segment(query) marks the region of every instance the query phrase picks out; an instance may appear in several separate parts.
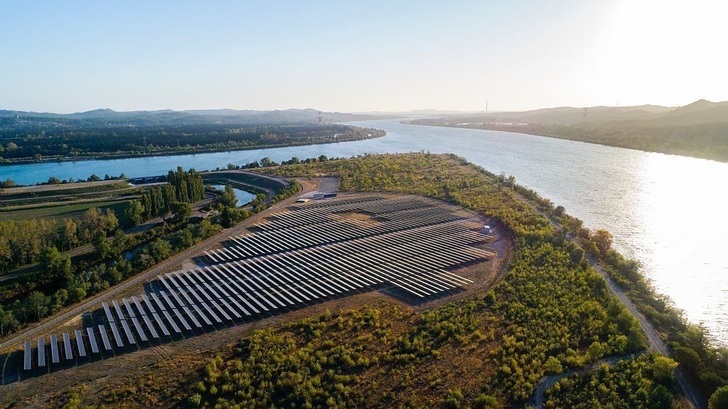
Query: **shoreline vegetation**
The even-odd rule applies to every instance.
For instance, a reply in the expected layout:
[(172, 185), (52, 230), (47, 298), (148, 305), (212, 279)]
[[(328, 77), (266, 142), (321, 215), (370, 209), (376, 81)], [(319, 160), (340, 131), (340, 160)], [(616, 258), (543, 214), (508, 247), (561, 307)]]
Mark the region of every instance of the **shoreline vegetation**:
[[(169, 406), (208, 407), (233, 407), (254, 402), (267, 406), (350, 406), (389, 407), (393, 405), (490, 408), (524, 406), (533, 396), (542, 377), (582, 369), (608, 358), (628, 356), (619, 363), (565, 378), (546, 390), (545, 408), (584, 401), (594, 406), (676, 408), (689, 406), (676, 383), (674, 370), (679, 365), (701, 394), (698, 409), (728, 381), (728, 349), (711, 346), (702, 327), (689, 323), (666, 297), (656, 293), (640, 273), (638, 263), (626, 259), (611, 248), (611, 235), (605, 230), (590, 231), (561, 207), (517, 184), (515, 178), (494, 174), (452, 154), (411, 153), (360, 156), (347, 159), (288, 161), (286, 166), (272, 163), (257, 170), (263, 174), (285, 178), (340, 177), (340, 190), (355, 192), (389, 192), (425, 195), (467, 208), (492, 219), (510, 235), (515, 250), (505, 278), (486, 293), (420, 310), (385, 301), (284, 323), (246, 333), (238, 343), (220, 351), (203, 366), (175, 361), (188, 376), (168, 381), (153, 376), (154, 366), (139, 373), (125, 375), (112, 386), (90, 394), (82, 385), (49, 398), (52, 405), (111, 405), (122, 403), (135, 407), (148, 407), (164, 401)], [(601, 275), (589, 264), (590, 257), (598, 262), (660, 332), (672, 351), (670, 358), (657, 354), (642, 355), (647, 345), (639, 323), (609, 289)], [(165, 367), (172, 358), (164, 358), (159, 367)], [(150, 195), (149, 202), (165, 202)]]
[(411, 120), (405, 123), (422, 125), (491, 130), (527, 134), (653, 152), (686, 156), (724, 162), (728, 162), (728, 102), (714, 103), (703, 99), (686, 106), (675, 108), (648, 105), (631, 107), (554, 108), (520, 112), (483, 113)]
[[(231, 137), (225, 142), (192, 145), (188, 143), (183, 146), (133, 145), (133, 150), (125, 151), (96, 152), (80, 153), (68, 144), (63, 144), (60, 148), (51, 146), (43, 148), (36, 139), (32, 148), (34, 152), (42, 151), (46, 154), (35, 153), (31, 156), (23, 156), (15, 158), (7, 157), (7, 147), (4, 158), (0, 150), (0, 166), (56, 162), (72, 162), (92, 160), (103, 160), (184, 155), (249, 150), (302, 146), (354, 141), (371, 139), (385, 136), (386, 132), (382, 130), (344, 125), (307, 126), (293, 130), (272, 127), (261, 133), (251, 130), (241, 137)], [(163, 143), (179, 144), (179, 138), (173, 134), (168, 141)], [(6, 143), (12, 146), (20, 146), (16, 143), (11, 141)], [(198, 135), (203, 139), (208, 135)], [(107, 137), (103, 134), (98, 136), (102, 138)]]
[(73, 114), (58, 114), (0, 110), (0, 164), (12, 164), (51, 161), (69, 161), (89, 159), (109, 159), (202, 153), (318, 144), (374, 138), (386, 135), (385, 131), (340, 124), (346, 122), (387, 118), (392, 116), (350, 114), (334, 112), (322, 112), (311, 109), (296, 109), (269, 111), (204, 110), (178, 111), (174, 110), (118, 112), (106, 108)]

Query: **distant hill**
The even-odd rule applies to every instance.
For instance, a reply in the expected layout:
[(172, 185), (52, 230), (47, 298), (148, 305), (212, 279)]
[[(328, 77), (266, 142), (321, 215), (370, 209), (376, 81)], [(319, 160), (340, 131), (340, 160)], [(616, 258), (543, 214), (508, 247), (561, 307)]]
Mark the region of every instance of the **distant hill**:
[(487, 129), (527, 133), (629, 148), (728, 161), (728, 102), (712, 102), (702, 99), (690, 104), (677, 108), (652, 105), (621, 107), (598, 106), (585, 108), (567, 107), (552, 108), (521, 112), (503, 112), (422, 119), (412, 122), (419, 124)]
[[(296, 109), (265, 111), (220, 109), (216, 110), (198, 110), (176, 111), (170, 110), (118, 112), (110, 109), (97, 109), (91, 111), (68, 114), (59, 114), (4, 110), (0, 110), (0, 130), (23, 126), (29, 122), (50, 127), (59, 126), (85, 126), (122, 125), (143, 126), (207, 124), (248, 125), (261, 124), (297, 124), (316, 123), (320, 111), (313, 109)], [(389, 118), (393, 115), (369, 115), (334, 112), (321, 112), (323, 123), (329, 123)]]

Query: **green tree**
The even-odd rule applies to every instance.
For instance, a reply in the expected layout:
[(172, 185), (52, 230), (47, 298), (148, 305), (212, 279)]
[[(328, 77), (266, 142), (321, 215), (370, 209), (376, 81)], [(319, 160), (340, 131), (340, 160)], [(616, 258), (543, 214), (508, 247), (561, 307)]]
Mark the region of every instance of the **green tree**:
[(62, 242), (64, 248), (69, 250), (74, 248), (79, 245), (78, 230), (78, 226), (74, 220), (69, 218), (64, 221), (63, 237)]
[(265, 157), (261, 159), (260, 164), (262, 167), (266, 167), (277, 166), (278, 164), (270, 159), (269, 157)]
[(70, 278), (72, 270), (71, 260), (69, 256), (60, 252), (55, 246), (47, 248), (41, 255), (40, 260), (40, 268), (45, 271), (47, 275), (51, 277), (55, 280), (66, 279)]
[(651, 367), (654, 379), (667, 385), (673, 381), (674, 377), (674, 372), (678, 365), (678, 363), (668, 357), (664, 356), (656, 356), (653, 362)]
[(14, 315), (9, 311), (4, 310), (1, 304), (0, 306), (0, 336), (3, 336), (12, 332), (18, 327), (18, 323)]
[(474, 408), (479, 409), (495, 409), (499, 407), (498, 401), (495, 397), (485, 394), (481, 394), (476, 397), (474, 404)]
[(173, 202), (170, 206), (170, 211), (173, 215), (172, 219), (171, 219), (173, 223), (180, 223), (187, 220), (190, 216), (192, 212), (192, 206), (188, 203), (177, 202)]
[(39, 320), (47, 315), (51, 301), (49, 297), (38, 291), (33, 291), (25, 298), (21, 304), (21, 309), (25, 316), (27, 322), (34, 322)]
[(564, 371), (560, 362), (556, 357), (550, 356), (547, 360), (544, 365), (544, 369), (547, 373), (552, 374), (558, 374)]
[(449, 408), (456, 409), (461, 407), (464, 396), (459, 388), (455, 388), (448, 391), (444, 404), (444, 408)]
[(137, 225), (142, 222), (144, 215), (145, 210), (143, 204), (138, 200), (131, 200), (128, 204), (123, 213), (125, 223), (127, 227), (132, 227)]
[(237, 207), (237, 198), (235, 194), (234, 190), (230, 184), (227, 184), (222, 194), (218, 196), (217, 200), (216, 200), (219, 205), (226, 207)]
[(187, 229), (183, 229), (180, 233), (178, 240), (178, 248), (183, 249), (191, 247), (194, 243), (194, 238), (191, 232)]
[(118, 257), (126, 249), (129, 244), (129, 239), (125, 233), (121, 230), (117, 230), (114, 235), (113, 239), (110, 244), (109, 249), (109, 253), (114, 257)]
[(62, 288), (58, 290), (52, 297), (52, 304), (51, 311), (57, 311), (63, 308), (67, 303), (69, 296), (67, 288)]
[(596, 230), (592, 236), (592, 241), (593, 241), (602, 257), (606, 257), (611, 249), (613, 237), (607, 230), (600, 229)]
[(728, 386), (723, 386), (715, 391), (711, 396), (708, 401), (708, 409), (724, 409), (728, 408)]
[(100, 220), (100, 228), (103, 232), (107, 234), (115, 232), (119, 227), (119, 221), (115, 214), (115, 212), (111, 209), (106, 209), (103, 214)]
[(103, 259), (110, 255), (111, 251), (111, 246), (105, 234), (99, 231), (94, 236), (92, 243), (95, 250), (99, 257)]
[(150, 253), (153, 258), (158, 262), (167, 258), (171, 255), (173, 251), (172, 247), (169, 242), (163, 239), (156, 239), (150, 246)]
[(70, 289), (69, 294), (69, 302), (72, 304), (78, 302), (82, 300), (86, 297), (87, 293), (85, 288), (81, 285), (75, 285)]

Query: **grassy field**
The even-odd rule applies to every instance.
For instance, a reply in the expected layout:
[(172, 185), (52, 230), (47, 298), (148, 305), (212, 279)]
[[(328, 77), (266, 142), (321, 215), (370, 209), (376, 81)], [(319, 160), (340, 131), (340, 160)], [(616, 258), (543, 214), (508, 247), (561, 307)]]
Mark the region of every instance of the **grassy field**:
[(85, 212), (92, 207), (96, 207), (103, 211), (109, 208), (113, 210), (115, 214), (120, 215), (131, 199), (122, 199), (120, 200), (90, 201), (81, 203), (59, 204), (48, 204), (14, 210), (0, 210), (0, 221), (11, 220), (26, 220), (36, 218), (60, 219), (69, 218), (78, 218)]
[(0, 193), (0, 202), (9, 201), (19, 199), (29, 199), (41, 197), (51, 197), (60, 195), (67, 196), (77, 196), (92, 193), (109, 193), (117, 190), (129, 188), (129, 184), (124, 181), (100, 181), (98, 182), (84, 182), (68, 184), (55, 184), (47, 185), (25, 186), (3, 189)]

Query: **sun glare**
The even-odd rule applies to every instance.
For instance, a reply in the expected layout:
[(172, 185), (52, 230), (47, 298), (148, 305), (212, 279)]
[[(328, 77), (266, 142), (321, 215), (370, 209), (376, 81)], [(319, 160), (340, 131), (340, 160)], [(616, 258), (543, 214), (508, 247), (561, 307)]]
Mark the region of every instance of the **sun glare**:
[(711, 95), (724, 95), (727, 85), (712, 81), (728, 68), (728, 55), (715, 48), (715, 39), (728, 37), (728, 30), (722, 20), (728, 10), (728, 3), (704, 0), (690, 1), (626, 0), (617, 4), (612, 15), (607, 17), (596, 52), (598, 56), (596, 65), (599, 72), (598, 83), (608, 95), (610, 89), (615, 101), (633, 103), (645, 100), (644, 95), (653, 95), (652, 100), (674, 105), (681, 105), (699, 98), (711, 99)]

